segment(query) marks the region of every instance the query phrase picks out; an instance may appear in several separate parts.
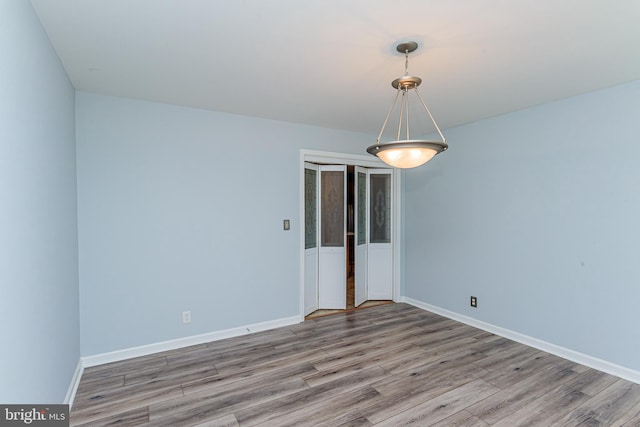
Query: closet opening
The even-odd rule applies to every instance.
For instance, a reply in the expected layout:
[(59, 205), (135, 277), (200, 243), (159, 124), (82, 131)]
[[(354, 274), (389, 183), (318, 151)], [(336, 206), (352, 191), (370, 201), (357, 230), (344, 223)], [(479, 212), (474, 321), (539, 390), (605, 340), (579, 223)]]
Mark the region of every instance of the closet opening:
[[(367, 275), (366, 248), (363, 256), (363, 251), (369, 231), (366, 227), (370, 216), (366, 211), (375, 209), (371, 203), (378, 203), (376, 209), (385, 202), (371, 202), (372, 197), (367, 196), (370, 178), (366, 173), (366, 169), (352, 165), (343, 165), (344, 176), (330, 183), (320, 180), (320, 185), (331, 186), (330, 190), (321, 189), (318, 195), (305, 196), (309, 198), (319, 198), (318, 207), (316, 207), (318, 220), (312, 219), (311, 215), (305, 215), (306, 221), (318, 221), (321, 228), (317, 245), (322, 246), (325, 238), (322, 228), (333, 227), (344, 228), (344, 262), (345, 270), (343, 275), (344, 283), (335, 283), (328, 286), (334, 287), (333, 292), (344, 293), (343, 297), (335, 300), (320, 299), (320, 303), (316, 309), (306, 315), (304, 319), (309, 319), (373, 306), (392, 302), (392, 292), (388, 292), (388, 299), (372, 300), (366, 297)], [(344, 224), (338, 223), (331, 225), (324, 218), (332, 215), (322, 209), (333, 211), (334, 207), (330, 206), (330, 199), (336, 199), (335, 194), (345, 194), (337, 203), (344, 207)], [(387, 188), (387, 204), (391, 201), (391, 188)], [(360, 295), (356, 298), (356, 280), (360, 282), (359, 289)], [(328, 285), (321, 280), (319, 292), (323, 291), (322, 286)], [(391, 219), (390, 206), (386, 206), (389, 211), (387, 219)], [(317, 165), (320, 174), (323, 170), (322, 165)], [(360, 245), (360, 252), (356, 255), (356, 248)], [(321, 275), (323, 266), (317, 265)], [(327, 306), (327, 300), (336, 305)], [(391, 277), (389, 277), (389, 289), (391, 289)], [(360, 234), (356, 228), (360, 223)], [(334, 281), (341, 276), (335, 274)], [(360, 195), (357, 189), (360, 185)], [(331, 173), (336, 174), (333, 168)], [(335, 211), (332, 217), (336, 218)]]

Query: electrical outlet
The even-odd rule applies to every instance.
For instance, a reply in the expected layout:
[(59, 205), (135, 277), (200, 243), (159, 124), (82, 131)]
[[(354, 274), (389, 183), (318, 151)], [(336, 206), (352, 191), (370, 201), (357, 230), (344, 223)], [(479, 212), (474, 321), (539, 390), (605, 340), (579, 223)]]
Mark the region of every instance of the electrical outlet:
[(285, 219), (284, 221), (283, 219), (283, 228), (286, 232), (286, 230), (290, 230), (290, 221), (289, 219)]
[(182, 314), (182, 319), (183, 323), (191, 323), (191, 311), (184, 311)]
[(476, 308), (477, 308), (477, 297), (473, 296), (471, 296), (470, 299), (470, 306)]

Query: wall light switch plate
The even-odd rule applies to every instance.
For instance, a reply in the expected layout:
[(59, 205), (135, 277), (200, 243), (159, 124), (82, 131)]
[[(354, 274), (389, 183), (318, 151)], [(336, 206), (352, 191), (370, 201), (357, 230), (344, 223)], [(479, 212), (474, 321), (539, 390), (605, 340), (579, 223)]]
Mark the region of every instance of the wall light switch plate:
[(285, 219), (284, 221), (283, 219), (283, 229), (286, 230), (290, 230), (290, 221), (289, 219)]
[(182, 317), (183, 323), (191, 323), (191, 311), (185, 311), (182, 313)]

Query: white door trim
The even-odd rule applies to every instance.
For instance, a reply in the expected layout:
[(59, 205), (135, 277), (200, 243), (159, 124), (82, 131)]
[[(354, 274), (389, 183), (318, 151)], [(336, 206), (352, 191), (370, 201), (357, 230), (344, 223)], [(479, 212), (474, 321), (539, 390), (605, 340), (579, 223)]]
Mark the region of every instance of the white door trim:
[[(304, 318), (304, 204), (304, 166), (305, 162), (329, 164), (343, 164), (360, 166), (372, 168), (388, 168), (388, 166), (374, 156), (301, 149), (299, 164), (299, 216), (300, 220), (299, 235), (299, 267), (300, 271), (299, 280), (299, 314), (302, 322)], [(400, 249), (402, 245), (401, 224), (401, 178), (402, 174), (400, 169), (392, 169), (394, 187), (393, 198), (394, 235), (396, 236), (393, 247), (393, 300), (397, 302), (400, 300), (400, 283), (401, 279), (400, 262)]]

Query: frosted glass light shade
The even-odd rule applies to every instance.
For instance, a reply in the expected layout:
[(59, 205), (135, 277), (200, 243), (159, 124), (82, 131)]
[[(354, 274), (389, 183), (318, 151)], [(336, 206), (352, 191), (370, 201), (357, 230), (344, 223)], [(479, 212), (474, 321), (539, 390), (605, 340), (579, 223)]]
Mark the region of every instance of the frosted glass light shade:
[(377, 144), (370, 146), (367, 150), (369, 153), (375, 155), (388, 165), (398, 168), (413, 168), (421, 165), (427, 162), (437, 154), (449, 148), (446, 143), (440, 142), (413, 140), (405, 140), (403, 141), (397, 141), (381, 144)]
[(397, 168), (411, 168), (419, 166), (427, 162), (436, 154), (435, 150), (427, 148), (397, 148), (395, 149), (391, 149), (379, 152), (378, 157), (385, 162), (385, 163)]

